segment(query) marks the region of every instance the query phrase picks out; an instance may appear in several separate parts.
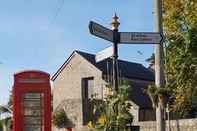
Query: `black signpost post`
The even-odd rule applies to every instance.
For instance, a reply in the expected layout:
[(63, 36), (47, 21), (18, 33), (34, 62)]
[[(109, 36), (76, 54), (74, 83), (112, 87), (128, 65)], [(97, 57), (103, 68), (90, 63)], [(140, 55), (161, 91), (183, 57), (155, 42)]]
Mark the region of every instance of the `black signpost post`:
[(117, 21), (118, 17), (117, 18), (116, 13), (112, 18), (112, 22), (111, 22), (113, 34), (113, 84), (115, 92), (116, 94), (118, 91), (118, 60), (117, 62), (118, 58), (118, 48), (119, 38), (118, 27), (120, 23)]

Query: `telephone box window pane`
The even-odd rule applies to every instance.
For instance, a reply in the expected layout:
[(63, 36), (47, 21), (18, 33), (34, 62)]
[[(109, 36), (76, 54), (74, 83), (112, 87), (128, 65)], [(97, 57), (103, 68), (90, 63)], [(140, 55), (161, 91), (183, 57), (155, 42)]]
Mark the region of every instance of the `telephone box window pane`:
[(38, 100), (24, 100), (24, 107), (28, 107), (26, 108), (30, 107), (29, 108), (35, 107), (33, 108), (40, 108), (41, 104), (41, 102), (38, 98)]
[(39, 109), (35, 109), (33, 110), (30, 108), (25, 108), (24, 111), (24, 115), (27, 116), (41, 116), (42, 114)]
[(41, 124), (42, 120), (41, 122), (41, 117), (31, 116), (33, 117), (25, 117), (24, 120), (24, 124), (27, 125), (41, 125), (42, 123)]
[(32, 99), (33, 98), (36, 99), (34, 98), (40, 99), (42, 95), (40, 94), (42, 93), (25, 93), (24, 98), (30, 99), (28, 98)]
[(43, 93), (39, 93), (29, 92), (30, 93), (25, 93), (23, 99), (23, 106), (24, 122), (24, 131), (44, 131), (43, 124), (44, 126), (44, 120), (43, 118), (44, 114), (44, 109), (43, 104), (44, 106), (44, 101), (43, 97), (44, 97)]
[(24, 130), (25, 128), (25, 131), (41, 131), (41, 127), (39, 126), (25, 126)]

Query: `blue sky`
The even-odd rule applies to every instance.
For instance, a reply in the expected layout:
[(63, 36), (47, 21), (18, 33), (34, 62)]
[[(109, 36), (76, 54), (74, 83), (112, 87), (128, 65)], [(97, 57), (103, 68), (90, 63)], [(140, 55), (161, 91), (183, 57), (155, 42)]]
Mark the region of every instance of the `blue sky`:
[[(95, 37), (89, 34), (88, 25), (89, 21), (92, 20), (105, 26), (110, 28), (111, 17), (115, 11), (119, 17), (120, 24), (119, 31), (138, 32), (148, 32), (153, 31), (152, 0), (13, 0), (1, 0), (0, 3), (0, 74), (0, 104), (4, 104), (6, 103), (13, 84), (13, 74), (19, 71), (29, 69), (34, 69), (46, 71), (52, 75), (66, 59), (74, 49), (85, 51), (91, 53), (95, 53), (111, 45), (109, 42)], [(119, 58), (135, 62), (141, 63), (147, 66), (147, 64), (144, 60), (152, 54), (153, 50), (153, 45), (121, 45), (119, 48)], [(139, 51), (144, 54), (138, 54)]]

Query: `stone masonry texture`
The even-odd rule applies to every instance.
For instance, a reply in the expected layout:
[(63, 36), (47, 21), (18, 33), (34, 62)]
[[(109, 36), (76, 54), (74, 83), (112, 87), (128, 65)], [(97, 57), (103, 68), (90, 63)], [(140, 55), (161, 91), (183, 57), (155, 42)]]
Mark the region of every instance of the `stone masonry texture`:
[[(102, 72), (95, 67), (95, 66), (91, 64), (82, 57), (76, 53), (75, 53), (62, 71), (55, 80), (53, 84), (54, 84), (53, 95), (53, 107), (55, 111), (59, 108), (64, 108), (66, 111), (68, 118), (74, 123), (75, 127), (74, 131), (78, 131), (83, 125), (82, 126), (83, 120), (82, 104), (81, 89), (81, 79), (83, 78), (94, 77), (94, 83), (95, 93), (96, 93), (100, 94), (100, 98), (102, 97), (100, 91), (101, 93), (101, 89), (100, 87), (105, 83), (102, 79)], [(54, 127), (54, 131), (60, 131), (60, 130)]]
[[(170, 130), (168, 128), (168, 121), (166, 121), (166, 131), (193, 131), (197, 131), (197, 118), (195, 119), (182, 119), (174, 120), (170, 120)], [(139, 122), (134, 124), (140, 126), (140, 131), (156, 131), (156, 122), (154, 121), (149, 121), (145, 122)]]

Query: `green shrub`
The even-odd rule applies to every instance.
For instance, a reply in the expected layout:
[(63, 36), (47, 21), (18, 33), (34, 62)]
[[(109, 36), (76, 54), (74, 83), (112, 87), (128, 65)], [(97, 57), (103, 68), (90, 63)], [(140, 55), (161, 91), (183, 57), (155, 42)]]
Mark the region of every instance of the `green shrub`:
[[(98, 101), (94, 96), (91, 101), (93, 108), (94, 106), (92, 113), (94, 119), (94, 116), (98, 117), (95, 119), (97, 120), (93, 119), (88, 125), (88, 126), (98, 131), (114, 131), (118, 130), (122, 131), (126, 129), (126, 125), (131, 122), (132, 122), (133, 118), (132, 114), (129, 112), (131, 105), (128, 101), (128, 90), (129, 86), (127, 85), (123, 85), (119, 87), (119, 91), (117, 93), (113, 92), (105, 98), (105, 99), (98, 102)], [(110, 88), (112, 87), (107, 87)]]
[(71, 122), (68, 118), (65, 111), (62, 109), (61, 110), (54, 112), (53, 117), (53, 124), (58, 128), (66, 128), (71, 127)]

